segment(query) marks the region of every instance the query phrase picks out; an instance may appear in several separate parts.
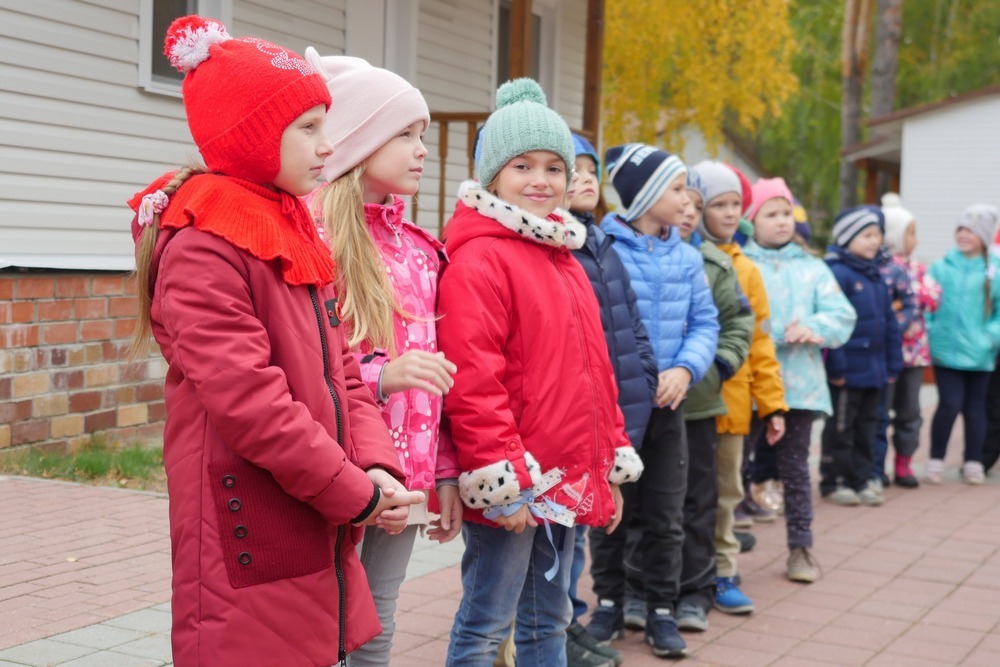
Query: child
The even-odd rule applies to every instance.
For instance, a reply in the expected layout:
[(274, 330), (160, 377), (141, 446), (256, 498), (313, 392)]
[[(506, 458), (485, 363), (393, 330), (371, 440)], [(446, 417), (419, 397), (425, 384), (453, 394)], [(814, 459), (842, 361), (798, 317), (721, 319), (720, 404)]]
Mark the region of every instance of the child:
[(861, 206), (842, 211), (835, 220), (832, 231), (834, 241), (826, 260), (858, 317), (851, 338), (842, 347), (828, 351), (826, 367), (834, 415), (827, 421), (823, 432), (820, 492), (825, 499), (839, 505), (851, 506), (861, 504), (876, 506), (882, 504), (883, 497), (877, 486), (871, 483), (872, 446), (877, 425), (880, 388), (896, 380), (902, 366), (900, 332), (888, 290), (882, 278), (876, 258), (882, 245), (884, 218), (880, 208), (873, 206)]
[(447, 665), (491, 665), (516, 612), (515, 635), (518, 665), (566, 665), (566, 629), (572, 619), (567, 587), (574, 543), (573, 525), (606, 526), (613, 531), (622, 511), (619, 484), (637, 479), (643, 465), (626, 437), (595, 295), (578, 261), (568, 252), (583, 245), (587, 231), (578, 223), (553, 214), (564, 198), (575, 156), (566, 122), (546, 106), (540, 86), (528, 78), (504, 83), (497, 91), (497, 109), (484, 124), (479, 168), (480, 184), (464, 184), (451, 222), (446, 246), (452, 260), (440, 284), (440, 347), (458, 368), (444, 407), (458, 455), (460, 496), (469, 508), (462, 529), (466, 547), (462, 562), (463, 597), (452, 630)]
[(362, 532), (347, 524), (378, 525), (388, 530), (401, 530), (407, 517), (405, 505), (419, 502), (421, 495), (407, 492), (393, 477), (403, 477), (389, 438), (336, 319), (335, 266), (299, 196), (311, 192), (332, 149), (321, 128), (331, 98), (322, 78), (298, 55), (259, 39), (232, 39), (219, 22), (194, 16), (176, 20), (166, 34), (166, 52), (172, 64), (186, 74), (182, 89), (188, 124), (208, 171), (188, 168), (162, 176), (133, 199), (139, 310), (135, 340), (141, 346), (152, 332), (167, 362), (164, 456), (171, 499), (170, 516), (173, 563), (173, 657), (176, 665), (258, 665), (264, 655), (270, 663), (332, 665), (379, 633), (378, 622), (355, 546)]
[(985, 429), (986, 390), (1000, 344), (1000, 292), (994, 284), (993, 272), (988, 260), (988, 250), (997, 221), (997, 209), (993, 206), (978, 204), (967, 207), (958, 218), (955, 232), (956, 245), (945, 257), (932, 265), (928, 274), (941, 286), (941, 301), (938, 311), (928, 315), (930, 350), (940, 402), (931, 423), (931, 458), (927, 465), (925, 480), (935, 484), (941, 484), (947, 445), (955, 418), (961, 411), (965, 424), (965, 448), (962, 475), (968, 484), (982, 484), (985, 475), (981, 458)]
[[(647, 472), (638, 485), (638, 504), (642, 519), (634, 515), (629, 527), (642, 533), (637, 552), (642, 560), (643, 585), (647, 606), (645, 636), (656, 656), (680, 657), (686, 654), (686, 644), (680, 636), (673, 614), (679, 595), (680, 563), (683, 534), (683, 507), (686, 490), (688, 449), (681, 406), (690, 385), (700, 381), (714, 361), (719, 328), (717, 311), (712, 301), (699, 252), (681, 241), (679, 231), (670, 228), (665, 239), (660, 237), (669, 225), (678, 223), (688, 202), (686, 191), (686, 167), (676, 156), (640, 143), (611, 148), (606, 155), (607, 171), (623, 205), (620, 213), (606, 215), (601, 228), (616, 239), (615, 248), (627, 269), (638, 300), (638, 309), (656, 355), (659, 374), (655, 403), (640, 453)], [(624, 619), (625, 571), (623, 560), (607, 561), (598, 550), (593, 550), (592, 578), (599, 601), (587, 630), (602, 642), (623, 636)]]
[[(455, 368), (437, 349), (435, 316), (438, 276), (444, 257), (442, 244), (402, 216), (405, 204), (399, 195), (412, 196), (418, 189), (426, 149), (420, 140), (429, 123), (429, 111), (421, 93), (396, 74), (357, 58), (338, 56), (321, 58), (310, 46), (305, 59), (327, 79), (327, 87), (338, 100), (327, 116), (324, 129), (334, 149), (322, 172), (327, 182), (316, 194), (312, 206), (320, 214), (332, 241), (334, 262), (341, 268), (336, 285), (344, 297), (340, 316), (349, 330), (364, 381), (382, 406), (382, 417), (391, 434), (408, 489), (426, 494), (436, 488), (443, 512), (430, 533), (432, 537), (446, 542), (460, 531), (462, 507), (457, 491), (458, 472), (453, 452), (438, 450), (442, 397), (450, 389)], [(425, 503), (411, 508), (407, 529), (395, 536), (374, 527), (366, 529), (360, 556), (374, 596), (383, 632), (349, 656), (348, 665), (389, 665), (397, 597), (412, 550), (418, 527), (430, 523)]]
[(715, 420), (728, 411), (721, 395), (722, 386), (746, 361), (754, 328), (754, 315), (740, 287), (732, 259), (711, 243), (703, 241), (695, 229), (700, 223), (705, 186), (695, 170), (688, 173), (687, 190), (690, 200), (679, 226), (682, 237), (701, 252), (713, 299), (719, 314), (720, 331), (714, 362), (703, 379), (691, 389), (684, 405), (684, 419), (690, 445), (687, 487), (684, 509), (684, 537), (677, 620), (680, 630), (704, 631), (708, 629), (707, 614), (715, 600), (716, 551), (715, 538), (718, 499), (717, 460), (718, 434)]
[(717, 428), (719, 433), (718, 462), (719, 507), (716, 524), (717, 580), (715, 607), (727, 613), (747, 613), (753, 611), (753, 602), (738, 588), (736, 556), (739, 552), (739, 544), (733, 533), (733, 510), (744, 498), (741, 473), (745, 436), (749, 433), (754, 404), (760, 419), (767, 421), (768, 441), (774, 443), (784, 435), (784, 414), (788, 409), (783, 397), (784, 392), (773, 342), (768, 335), (770, 313), (766, 290), (758, 268), (743, 254), (733, 237), (738, 228), (742, 211), (741, 185), (735, 173), (721, 162), (703, 161), (692, 170), (700, 182), (704, 206), (699, 233), (731, 258), (742, 290), (748, 299), (755, 318), (755, 327), (747, 360), (721, 388), (728, 414), (717, 417)]
[[(786, 576), (793, 581), (809, 583), (820, 576), (810, 550), (813, 546), (812, 519), (812, 491), (808, 461), (814, 415), (818, 412), (830, 416), (832, 412), (829, 389), (826, 384), (821, 348), (836, 349), (850, 337), (856, 318), (855, 312), (826, 264), (808, 252), (798, 239), (793, 213), (793, 198), (783, 178), (758, 179), (753, 188), (754, 205), (750, 213), (754, 226), (754, 237), (745, 248), (745, 253), (758, 267), (770, 297), (771, 313), (771, 332), (781, 369), (788, 411), (785, 415), (786, 431), (784, 437), (770, 444), (784, 492), (787, 543), (789, 554), (786, 564)], [(751, 433), (750, 442), (759, 442), (764, 423), (755, 419)]]
[[(618, 388), (618, 403), (624, 416), (625, 430), (634, 448), (638, 450), (641, 446), (656, 389), (657, 366), (647, 333), (638, 313), (635, 295), (631, 287), (628, 273), (613, 246), (613, 240), (595, 222), (593, 211), (598, 204), (600, 161), (593, 146), (582, 136), (573, 133), (575, 156), (575, 172), (567, 197), (570, 214), (586, 226), (587, 236), (583, 247), (572, 251), (584, 269), (593, 288), (601, 311), (601, 320)], [(599, 644), (577, 621), (586, 612), (586, 604), (576, 596), (576, 586), (584, 565), (586, 526), (578, 526), (570, 586), (570, 599), (573, 605), (573, 621), (568, 630), (567, 656), (569, 667), (600, 663), (590, 657), (587, 652), (615, 660), (620, 664), (621, 655), (613, 648)], [(607, 561), (622, 560), (624, 556), (620, 541), (610, 540), (603, 527), (595, 527), (590, 533), (594, 548), (600, 550), (606, 544), (613, 553), (607, 554)], [(634, 497), (636, 484), (622, 486), (622, 494)], [(623, 504), (623, 521), (628, 519), (628, 507), (635, 502)]]
[[(920, 485), (911, 468), (912, 458), (919, 444), (919, 436), (922, 423), (919, 394), (923, 381), (923, 371), (930, 363), (925, 314), (936, 310), (940, 299), (940, 286), (926, 274), (926, 265), (910, 259), (917, 242), (915, 217), (904, 208), (898, 194), (888, 193), (882, 197), (882, 209), (885, 220), (885, 247), (891, 255), (891, 264), (881, 266), (885, 278), (894, 285), (899, 301), (897, 316), (902, 334), (903, 369), (894, 385), (886, 385), (893, 398), (884, 401), (880, 409), (879, 429), (876, 436), (875, 474), (883, 476), (887, 442), (886, 432), (889, 421), (889, 407), (893, 412), (893, 445), (895, 450), (894, 481), (896, 485), (907, 488), (915, 488)], [(912, 307), (907, 307), (906, 298), (912, 300)], [(890, 265), (900, 276), (890, 272)]]

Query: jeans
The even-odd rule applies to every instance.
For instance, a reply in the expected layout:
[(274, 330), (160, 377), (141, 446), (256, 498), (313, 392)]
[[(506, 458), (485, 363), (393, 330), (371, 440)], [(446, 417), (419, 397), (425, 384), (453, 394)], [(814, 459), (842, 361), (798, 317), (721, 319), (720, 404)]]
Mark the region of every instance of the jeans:
[(400, 587), (404, 579), (419, 526), (411, 525), (397, 535), (389, 535), (384, 529), (373, 527), (366, 528), (363, 541), (359, 546), (361, 562), (365, 569), (381, 626), (382, 633), (351, 653), (347, 659), (349, 667), (363, 667), (390, 664), (390, 654), (395, 628), (394, 618)]
[(689, 461), (686, 495), (684, 505), (684, 536), (680, 582), (680, 599), (696, 604), (707, 612), (713, 606), (716, 570), (715, 539), (716, 514), (718, 499), (716, 452), (719, 438), (714, 417), (687, 421)]
[(827, 421), (822, 436), (822, 452), (820, 466), (820, 492), (825, 496), (835, 491), (839, 485), (861, 492), (871, 477), (872, 461), (872, 446), (877, 426), (880, 390), (876, 388), (850, 388), (831, 385), (830, 390), (834, 413)]
[(986, 395), (991, 373), (986, 371), (965, 371), (935, 366), (934, 372), (939, 394), (939, 403), (931, 423), (931, 459), (944, 459), (954, 422), (960, 412), (963, 416), (965, 429), (965, 442), (964, 461), (968, 462), (981, 460), (986, 428)]
[(572, 566), (570, 570), (569, 597), (572, 607), (572, 619), (575, 623), (587, 610), (587, 603), (579, 598), (577, 592), (577, 585), (585, 564), (585, 555), (587, 526), (580, 525), (575, 527), (575, 541)]
[[(461, 563), (463, 595), (452, 630), (446, 665), (458, 667), (492, 667), (500, 644), (509, 631), (510, 621), (516, 615), (514, 636), (519, 667), (566, 667), (566, 629), (570, 623), (572, 614), (568, 591), (575, 542), (573, 529), (554, 524), (550, 525), (556, 553), (548, 540), (544, 526), (528, 527), (520, 534), (496, 527), (465, 521), (462, 531), (466, 546)], [(560, 566), (551, 582), (544, 575), (554, 564), (557, 552)]]
[(765, 437), (766, 423), (754, 417), (751, 428), (750, 438), (756, 440), (773, 453), (778, 471), (778, 477), (782, 483), (785, 509), (787, 548), (811, 548), (813, 544), (812, 522), (813, 518), (812, 491), (808, 461), (814, 417), (813, 411), (791, 409), (785, 416), (786, 432), (782, 439), (773, 445), (768, 444)]
[(988, 384), (986, 402), (986, 414), (987, 424), (982, 456), (982, 463), (987, 471), (994, 466), (1000, 457), (1000, 357), (997, 358), (997, 369), (990, 374), (990, 379)]

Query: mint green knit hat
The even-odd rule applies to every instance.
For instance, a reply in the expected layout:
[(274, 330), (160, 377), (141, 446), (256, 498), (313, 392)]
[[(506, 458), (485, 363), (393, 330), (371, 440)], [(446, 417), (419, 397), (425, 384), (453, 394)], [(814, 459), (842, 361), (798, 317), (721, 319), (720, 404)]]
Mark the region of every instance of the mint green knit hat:
[(567, 124), (556, 112), (547, 107), (545, 94), (537, 82), (529, 78), (519, 78), (505, 83), (498, 88), (496, 94), (497, 109), (490, 115), (482, 129), (481, 140), (481, 150), (478, 164), (479, 182), (485, 186), (492, 183), (499, 171), (514, 157), (535, 150), (545, 150), (556, 154), (566, 163), (567, 182), (575, 164), (575, 155), (571, 133)]

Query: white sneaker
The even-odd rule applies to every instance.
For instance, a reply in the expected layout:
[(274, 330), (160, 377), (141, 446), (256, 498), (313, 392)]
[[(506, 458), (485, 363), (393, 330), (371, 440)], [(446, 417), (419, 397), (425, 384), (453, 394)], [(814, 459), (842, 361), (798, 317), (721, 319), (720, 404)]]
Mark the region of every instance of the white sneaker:
[(962, 470), (962, 475), (966, 483), (972, 485), (980, 485), (984, 483), (985, 477), (984, 465), (978, 461), (968, 461), (964, 463)]
[(939, 485), (943, 483), (944, 462), (940, 459), (930, 459), (927, 464), (924, 478), (927, 483)]
[(858, 495), (859, 500), (862, 505), (871, 506), (879, 506), (884, 503), (884, 498), (881, 492), (881, 483), (873, 480), (868, 482), (866, 486)]

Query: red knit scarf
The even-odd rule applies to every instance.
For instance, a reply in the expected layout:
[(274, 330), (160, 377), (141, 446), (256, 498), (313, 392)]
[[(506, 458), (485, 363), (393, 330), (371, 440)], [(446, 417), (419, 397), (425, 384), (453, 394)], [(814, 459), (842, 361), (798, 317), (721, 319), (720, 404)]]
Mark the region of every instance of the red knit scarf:
[[(200, 174), (191, 177), (170, 197), (169, 203), (160, 215), (160, 229), (179, 229), (192, 225), (200, 230), (214, 235), (264, 261), (281, 260), (283, 280), (290, 285), (328, 285), (334, 281), (334, 264), (329, 250), (320, 239), (313, 221), (304, 203), (296, 197), (284, 191), (275, 191), (251, 182), (216, 174)], [(131, 208), (137, 211), (143, 196), (162, 188), (172, 179), (172, 172), (156, 180), (145, 190), (135, 195), (129, 202)]]

